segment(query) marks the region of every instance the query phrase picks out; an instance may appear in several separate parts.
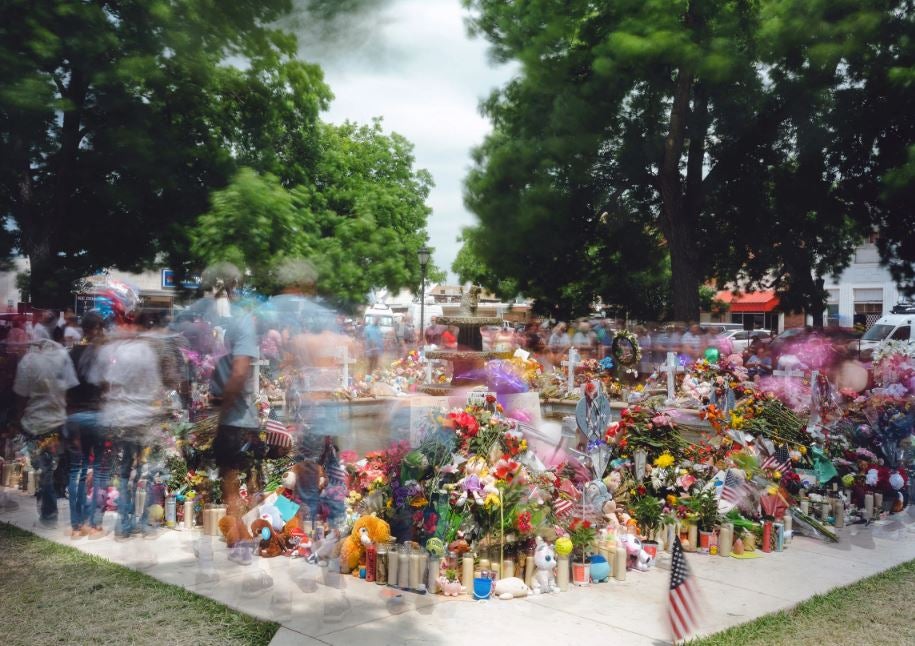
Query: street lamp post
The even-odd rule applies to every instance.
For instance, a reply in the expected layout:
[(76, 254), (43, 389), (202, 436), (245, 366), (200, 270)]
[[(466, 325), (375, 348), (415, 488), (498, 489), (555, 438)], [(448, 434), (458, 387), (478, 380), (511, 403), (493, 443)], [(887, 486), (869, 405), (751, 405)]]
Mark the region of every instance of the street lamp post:
[(424, 316), (425, 294), (425, 287), (426, 271), (431, 255), (432, 250), (424, 245), (418, 250), (417, 254), (421, 271), (421, 288), (420, 311), (419, 333), (421, 341), (421, 345), (425, 346), (425, 323)]

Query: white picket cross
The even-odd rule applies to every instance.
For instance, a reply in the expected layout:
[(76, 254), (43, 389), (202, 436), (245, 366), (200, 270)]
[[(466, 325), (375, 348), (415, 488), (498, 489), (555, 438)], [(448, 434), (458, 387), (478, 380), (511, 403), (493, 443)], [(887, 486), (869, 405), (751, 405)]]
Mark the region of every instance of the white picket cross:
[(684, 367), (679, 364), (676, 353), (672, 352), (668, 352), (666, 362), (659, 370), (667, 374), (667, 404), (672, 404), (675, 400), (675, 379), (677, 373), (681, 373), (685, 371)]
[(561, 362), (561, 366), (567, 368), (567, 393), (573, 393), (575, 386), (575, 369), (580, 363), (580, 356), (576, 348), (570, 346), (569, 353), (569, 359)]

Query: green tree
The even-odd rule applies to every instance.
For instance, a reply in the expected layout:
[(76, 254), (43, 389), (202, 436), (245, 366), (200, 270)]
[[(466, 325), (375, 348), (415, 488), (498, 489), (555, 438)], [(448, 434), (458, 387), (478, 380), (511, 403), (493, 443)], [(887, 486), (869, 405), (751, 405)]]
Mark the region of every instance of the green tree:
[(215, 3), (208, 0), (136, 0), (125, 2), (58, 0), (8, 0), (0, 9), (0, 211), (8, 217), (6, 251), (17, 251), (31, 259), (31, 296), (38, 305), (68, 303), (73, 280), (109, 265), (134, 270), (155, 259), (185, 260), (188, 254), (187, 227), (208, 208), (210, 190), (224, 186), (240, 163), (271, 173), (294, 165), (304, 180), (315, 155), (318, 113), (331, 98), (318, 67), (295, 60), (296, 39), (270, 25), (291, 8), (290, 0), (267, 0)]
[[(483, 103), (495, 129), (478, 151), (475, 166), (467, 180), (468, 206), (478, 215), (485, 239), (506, 229), (515, 236), (512, 248), (535, 246), (538, 238), (550, 250), (542, 254), (562, 277), (572, 276), (594, 291), (594, 279), (579, 265), (595, 232), (595, 214), (606, 210), (614, 220), (643, 222), (642, 234), (626, 236), (627, 243), (660, 235), (665, 245), (654, 253), (670, 255), (672, 315), (679, 319), (696, 319), (699, 311), (699, 286), (707, 277), (777, 288), (788, 306), (815, 311), (823, 306), (822, 275), (841, 270), (867, 226), (894, 218), (877, 186), (888, 169), (903, 167), (897, 153), (874, 165), (874, 145), (881, 156), (890, 132), (861, 133), (881, 128), (867, 119), (889, 114), (889, 109), (852, 109), (873, 100), (880, 104), (881, 80), (890, 76), (911, 31), (910, 1), (743, 0), (625, 0), (617, 2), (464, 0), (473, 11), (472, 29), (489, 40), (496, 60), (520, 62), (521, 74)], [(909, 146), (912, 112), (902, 110), (891, 119)], [(512, 269), (511, 278), (532, 270), (530, 263)], [(499, 262), (492, 247), (482, 254), (487, 263)]]
[(213, 193), (211, 210), (200, 217), (191, 234), (193, 257), (202, 264), (226, 259), (251, 271), (255, 287), (268, 291), (273, 288), (273, 269), (285, 258), (308, 258), (319, 272), (318, 291), (343, 306), (365, 302), (366, 295), (376, 286), (395, 290), (420, 284), (417, 250), (426, 242), (425, 226), (430, 210), (426, 203), (433, 180), (427, 171), (414, 169), (413, 145), (398, 134), (385, 134), (378, 119), (372, 125), (322, 124), (318, 127), (316, 156), (304, 182), (295, 168), (281, 177), (245, 169), (236, 175), (228, 188)]

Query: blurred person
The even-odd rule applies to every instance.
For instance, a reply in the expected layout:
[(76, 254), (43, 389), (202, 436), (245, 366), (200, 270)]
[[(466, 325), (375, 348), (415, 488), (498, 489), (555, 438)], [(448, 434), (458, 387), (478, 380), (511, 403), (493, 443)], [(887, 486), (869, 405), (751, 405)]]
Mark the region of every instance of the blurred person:
[[(74, 346), (69, 353), (79, 384), (69, 390), (67, 396), (68, 417), (64, 430), (69, 461), (69, 473), (67, 495), (70, 508), (71, 538), (87, 536), (91, 539), (103, 536), (102, 524), (112, 461), (112, 446), (104, 426), (100, 423), (99, 414), (102, 393), (100, 387), (90, 381), (89, 377), (104, 341), (103, 319), (97, 312), (89, 312), (83, 318), (82, 329), (86, 342)], [(87, 477), (90, 460), (93, 474), (91, 490), (87, 491)]]
[(547, 343), (548, 350), (551, 355), (551, 359), (554, 364), (558, 364), (561, 360), (562, 356), (567, 352), (572, 342), (567, 330), (567, 325), (563, 322), (559, 322), (553, 328)]
[(116, 538), (125, 539), (136, 533), (149, 531), (146, 521), (148, 509), (136, 510), (135, 505), (135, 492), (145, 484), (142, 477), (144, 451), (154, 430), (154, 423), (161, 412), (160, 401), (164, 393), (159, 357), (151, 339), (139, 334), (142, 328), (135, 322), (127, 322), (110, 341), (102, 345), (88, 372), (88, 381), (102, 388), (98, 418), (106, 433), (110, 433), (118, 459), (118, 510), (119, 518), (115, 533)]
[[(236, 305), (237, 293), (241, 286), (242, 273), (232, 264), (223, 262), (208, 268), (202, 276), (202, 285), (211, 295), (202, 302), (204, 312), (212, 324), (223, 331), (224, 354), (217, 363), (212, 375), (210, 385), (211, 402), (218, 407), (219, 420), (213, 450), (222, 483), (223, 502), (227, 507), (227, 515), (240, 518), (245, 511), (240, 492), (240, 478), (243, 471), (250, 467), (249, 458), (246, 454), (246, 444), (259, 433), (260, 423), (254, 403), (255, 386), (252, 365), (260, 356), (258, 340), (253, 316)], [(228, 307), (220, 303), (219, 294), (224, 294), (228, 301)]]
[(457, 335), (458, 329), (454, 326), (446, 326), (441, 336), (441, 344), (445, 349), (454, 350), (458, 349), (458, 342)]
[(404, 315), (402, 322), (402, 339), (407, 351), (412, 350), (416, 343), (416, 331), (411, 314)]
[(594, 355), (596, 346), (596, 336), (592, 330), (590, 324), (585, 321), (581, 321), (572, 338), (572, 346), (576, 348), (583, 359), (591, 358)]
[(634, 331), (641, 351), (641, 359), (639, 365), (639, 372), (643, 374), (650, 374), (654, 369), (652, 358), (653, 356), (653, 337), (646, 326), (637, 326)]
[(375, 317), (370, 317), (363, 332), (364, 347), (364, 351), (368, 361), (368, 374), (372, 374), (377, 369), (379, 361), (384, 348), (384, 342), (382, 332)]
[(697, 359), (702, 354), (704, 338), (701, 327), (696, 323), (692, 323), (682, 335), (680, 340), (681, 352), (689, 357), (693, 360)]
[(744, 364), (748, 370), (748, 375), (756, 381), (761, 377), (771, 375), (772, 371), (772, 359), (764, 345), (760, 344), (755, 347), (750, 355), (746, 360)]
[(598, 348), (598, 358), (602, 358), (609, 354), (612, 342), (613, 335), (609, 319), (597, 321), (594, 327), (594, 331)]
[(65, 317), (66, 322), (63, 332), (63, 343), (65, 347), (70, 348), (81, 342), (83, 335), (83, 330), (78, 324), (78, 319), (75, 313), (68, 311)]
[(57, 327), (58, 315), (54, 312), (50, 310), (37, 310), (34, 312), (35, 322), (31, 331), (31, 341), (49, 340), (53, 340), (54, 332)]
[(533, 354), (540, 354), (545, 350), (546, 346), (541, 330), (539, 321), (531, 321), (525, 328), (523, 335), (524, 349)]
[(12, 424), (20, 428), (33, 467), (38, 473), (37, 499), (38, 503), (39, 522), (46, 526), (56, 526), (58, 514), (56, 494), (53, 477), (61, 454), (63, 429), (67, 419), (66, 402), (67, 391), (79, 383), (69, 356), (61, 345), (48, 339), (41, 339), (19, 362), (14, 380), (13, 389), (16, 399), (16, 413)]

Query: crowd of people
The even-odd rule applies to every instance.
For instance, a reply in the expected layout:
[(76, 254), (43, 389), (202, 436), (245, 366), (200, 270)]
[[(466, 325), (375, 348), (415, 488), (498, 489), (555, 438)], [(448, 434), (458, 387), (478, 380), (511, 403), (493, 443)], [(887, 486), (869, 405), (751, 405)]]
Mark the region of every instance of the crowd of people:
[[(204, 413), (219, 416), (212, 449), (222, 485), (222, 499), (231, 515), (240, 516), (245, 510), (242, 491), (252, 456), (257, 457), (262, 421), (256, 406), (258, 369), (289, 371), (291, 415), (308, 415), (307, 392), (321, 380), (322, 371), (336, 370), (337, 349), (352, 340), (338, 330), (336, 313), (312, 298), (314, 275), (305, 267), (283, 292), (254, 307), (237, 302), (242, 275), (231, 265), (218, 265), (204, 275), (205, 296), (173, 317), (139, 309), (113, 320), (94, 310), (84, 314), (81, 321), (67, 315), (62, 326), (50, 311), (15, 317), (5, 336), (7, 364), (15, 366), (4, 394), (4, 458), (18, 451), (27, 454), (36, 473), (39, 523), (57, 526), (58, 498), (64, 491), (69, 504), (71, 537), (100, 537), (110, 482), (117, 480), (117, 520), (114, 537), (125, 540), (136, 534), (153, 531), (146, 515), (153, 504), (164, 505), (163, 469), (149, 459), (163, 421), (186, 418), (195, 407), (194, 380), (206, 379)], [(323, 448), (322, 459), (334, 460), (334, 451)], [(213, 365), (202, 366), (203, 357), (209, 357)], [(304, 499), (316, 497), (303, 491)]]

